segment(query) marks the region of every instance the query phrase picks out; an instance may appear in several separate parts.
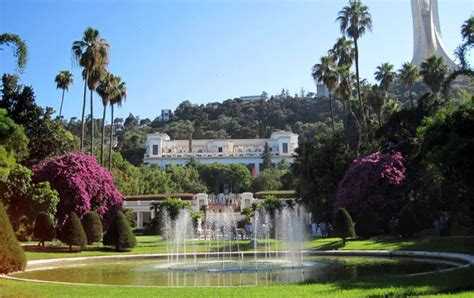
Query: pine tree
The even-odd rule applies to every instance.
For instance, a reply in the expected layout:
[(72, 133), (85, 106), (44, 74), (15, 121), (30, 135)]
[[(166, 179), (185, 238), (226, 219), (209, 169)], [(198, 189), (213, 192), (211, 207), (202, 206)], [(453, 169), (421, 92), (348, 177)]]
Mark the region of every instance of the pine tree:
[(355, 237), (354, 225), (351, 217), (345, 208), (340, 208), (335, 214), (333, 226), (334, 226), (334, 236), (342, 238), (343, 242), (344, 246), (346, 242), (346, 238), (353, 237)]
[(52, 241), (55, 237), (55, 229), (50, 216), (46, 213), (44, 212), (40, 212), (37, 217), (35, 223), (33, 234), (34, 238), (38, 239), (40, 244), (44, 247), (44, 242), (47, 241)]
[(262, 171), (266, 169), (272, 168), (272, 156), (268, 143), (265, 143), (264, 150), (263, 155), (262, 153), (263, 164), (261, 169), (260, 170)]
[(77, 216), (75, 212), (71, 212), (64, 226), (61, 231), (61, 241), (69, 245), (69, 248), (72, 252), (72, 246), (78, 246), (80, 250), (86, 247), (87, 243), (87, 238), (80, 220)]
[(118, 251), (130, 249), (136, 246), (136, 239), (128, 222), (123, 213), (119, 211), (113, 220), (107, 231), (104, 236), (103, 243), (108, 246), (113, 246)]
[(4, 274), (12, 272), (19, 271), (24, 269), (26, 265), (26, 258), (23, 250), (21, 246), (17, 241), (2, 202), (0, 200), (0, 274)]
[(82, 219), (82, 223), (87, 239), (87, 244), (90, 245), (94, 243), (94, 242), (98, 242), (102, 240), (103, 232), (102, 224), (99, 215), (94, 211), (90, 211), (85, 214)]

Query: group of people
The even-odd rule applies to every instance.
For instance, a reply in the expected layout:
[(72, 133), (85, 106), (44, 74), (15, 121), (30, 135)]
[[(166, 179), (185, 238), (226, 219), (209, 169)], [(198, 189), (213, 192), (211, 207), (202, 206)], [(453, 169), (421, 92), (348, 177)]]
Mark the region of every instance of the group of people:
[(312, 224), (311, 222), (311, 236), (314, 237), (328, 237), (332, 234), (333, 228), (330, 222), (322, 222), (318, 224), (318, 223), (313, 222)]

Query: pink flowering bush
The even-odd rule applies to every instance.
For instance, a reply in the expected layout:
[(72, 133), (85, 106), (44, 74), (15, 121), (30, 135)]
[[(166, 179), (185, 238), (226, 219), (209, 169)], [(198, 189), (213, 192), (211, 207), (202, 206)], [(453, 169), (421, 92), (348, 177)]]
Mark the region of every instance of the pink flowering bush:
[(48, 159), (33, 168), (34, 178), (34, 182), (48, 181), (52, 187), (59, 193), (60, 201), (57, 207), (57, 211), (56, 216), (58, 220), (58, 224), (62, 226), (71, 212), (75, 212), (80, 217), (89, 211), (93, 210), (97, 212), (106, 226), (114, 216), (116, 212), (122, 208), (123, 197), (116, 187), (111, 173), (104, 170), (97, 162), (95, 158), (82, 152), (74, 152)]
[(405, 178), (405, 169), (403, 156), (400, 152), (386, 153), (377, 152), (367, 156), (355, 159), (347, 171), (339, 184), (333, 209), (346, 208), (356, 220), (363, 207), (366, 207), (380, 215), (385, 220), (390, 217), (396, 215), (403, 204), (400, 186), (403, 182)]

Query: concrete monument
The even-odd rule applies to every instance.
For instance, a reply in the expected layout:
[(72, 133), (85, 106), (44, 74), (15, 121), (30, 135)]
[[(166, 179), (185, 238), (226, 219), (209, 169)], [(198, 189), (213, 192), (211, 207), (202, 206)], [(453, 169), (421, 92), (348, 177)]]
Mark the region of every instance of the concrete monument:
[(412, 62), (418, 66), (427, 58), (433, 55), (442, 56), (450, 69), (457, 69), (456, 65), (447, 53), (443, 44), (438, 11), (438, 4), (437, 0), (411, 0), (413, 20), (414, 44), (414, 49), (413, 60)]

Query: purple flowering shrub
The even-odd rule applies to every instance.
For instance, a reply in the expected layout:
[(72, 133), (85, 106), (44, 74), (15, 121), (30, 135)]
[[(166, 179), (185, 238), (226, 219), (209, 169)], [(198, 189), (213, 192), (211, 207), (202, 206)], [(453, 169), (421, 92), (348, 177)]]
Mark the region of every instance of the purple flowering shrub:
[(52, 187), (59, 193), (60, 201), (57, 207), (57, 211), (56, 216), (58, 220), (58, 224), (62, 226), (71, 212), (75, 212), (80, 218), (87, 212), (92, 210), (97, 212), (106, 226), (115, 215), (116, 212), (122, 208), (123, 197), (116, 187), (111, 173), (104, 170), (97, 162), (95, 158), (82, 152), (74, 152), (48, 159), (33, 168), (34, 180), (36, 182), (48, 181)]
[(356, 220), (363, 207), (366, 207), (380, 215), (385, 220), (397, 213), (403, 204), (402, 200), (403, 198), (400, 190), (400, 186), (403, 182), (405, 178), (405, 169), (403, 156), (400, 152), (386, 153), (377, 152), (368, 156), (356, 158), (347, 171), (339, 184), (333, 209), (346, 208)]

